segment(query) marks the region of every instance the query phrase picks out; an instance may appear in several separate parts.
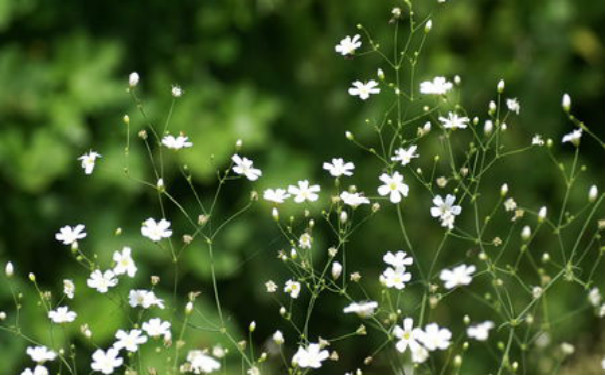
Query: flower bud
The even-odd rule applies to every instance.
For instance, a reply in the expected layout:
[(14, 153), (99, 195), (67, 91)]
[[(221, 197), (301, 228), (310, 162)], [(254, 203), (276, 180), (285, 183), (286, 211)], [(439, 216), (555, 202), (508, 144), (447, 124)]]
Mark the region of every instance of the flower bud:
[(130, 122), (130, 119), (128, 115), (124, 115), (123, 117), (123, 121), (127, 126)]
[(192, 313), (193, 309), (193, 304), (190, 300), (189, 302), (187, 302), (185, 309), (185, 313), (188, 315)]
[(336, 261), (332, 263), (331, 274), (333, 279), (336, 280), (340, 277), (343, 269), (343, 266), (338, 262)]
[(508, 193), (508, 186), (505, 182), (501, 187), (500, 192), (501, 196), (505, 197), (504, 196)]
[(257, 322), (253, 321), (249, 324), (249, 332), (251, 333), (255, 331), (256, 327), (256, 323)]
[(7, 278), (11, 278), (14, 274), (14, 267), (11, 261), (7, 262), (5, 269), (5, 273), (7, 277)]
[(28, 276), (29, 280), (33, 282), (37, 281), (36, 280), (35, 274), (32, 272), (30, 272)]
[(495, 114), (497, 107), (495, 101), (491, 100), (488, 106), (488, 113), (491, 115)]
[(129, 85), (131, 88), (137, 86), (139, 82), (139, 77), (138, 73), (134, 72), (132, 72), (129, 76)]
[(353, 134), (349, 131), (346, 131), (345, 133), (345, 137), (349, 140), (353, 140), (354, 138)]
[(426, 23), (425, 26), (424, 31), (425, 33), (429, 33), (431, 31), (432, 27), (432, 20), (429, 19)]
[(279, 221), (279, 212), (277, 208), (278, 207), (273, 207), (272, 212), (272, 216), (275, 221)]
[(588, 201), (591, 203), (595, 202), (596, 199), (598, 194), (598, 190), (596, 185), (592, 185), (589, 190), (588, 197)]
[(491, 134), (493, 130), (493, 122), (490, 120), (486, 120), (484, 126), (484, 134), (487, 136), (491, 135)]
[(531, 234), (531, 229), (528, 225), (524, 226), (522, 230), (521, 237), (524, 241), (526, 241), (530, 238)]
[(7, 317), (7, 316), (6, 312), (2, 311), (0, 311), (0, 321), (4, 321)]
[(565, 93), (562, 98), (562, 107), (565, 112), (569, 112), (571, 107), (571, 100), (570, 96), (566, 93)]
[(542, 222), (545, 218), (547, 214), (547, 208), (548, 207), (544, 206), (542, 207), (541, 207), (538, 213), (538, 222)]
[(501, 79), (498, 84), (497, 86), (497, 90), (499, 94), (503, 93), (505, 87), (505, 83), (503, 79)]
[(383, 70), (380, 68), (378, 68), (377, 73), (377, 75), (380, 80), (384, 80), (385, 79), (385, 75)]
[(278, 345), (280, 345), (284, 344), (285, 340), (283, 335), (281, 331), (277, 330), (273, 335), (272, 337), (274, 342)]

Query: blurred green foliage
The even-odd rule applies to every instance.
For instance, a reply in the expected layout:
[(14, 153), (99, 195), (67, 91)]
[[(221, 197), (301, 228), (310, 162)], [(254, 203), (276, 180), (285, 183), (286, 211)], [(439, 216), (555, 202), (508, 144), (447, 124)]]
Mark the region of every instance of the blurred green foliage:
[[(176, 104), (170, 128), (183, 131), (194, 141), (195, 148), (170, 156), (173, 173), (166, 183), (186, 207), (196, 207), (178, 170), (185, 163), (194, 174), (196, 186), (205, 198), (215, 187), (215, 171), (229, 159), (236, 139), (243, 139), (246, 152), (265, 172), (256, 189), (282, 187), (301, 178), (328, 183), (320, 168), (322, 161), (340, 156), (357, 162), (360, 178), (356, 183), (370, 191), (376, 185), (377, 163), (343, 139), (344, 130), (351, 130), (363, 140), (372, 136), (363, 119), (379, 117), (386, 105), (360, 104), (345, 93), (354, 79), (373, 77), (380, 62), (375, 56), (345, 60), (334, 53), (334, 46), (344, 35), (357, 33), (355, 25), (362, 22), (385, 48), (390, 48), (394, 26), (387, 24), (394, 1), (287, 1), (283, 0), (177, 1), (148, 0), (144, 2), (53, 0), (0, 0), (0, 249), (0, 260), (12, 259), (20, 276), (35, 272), (41, 285), (59, 293), (63, 277), (75, 278), (81, 298), (73, 307), (84, 317), (86, 309), (100, 317), (93, 329), (100, 344), (123, 322), (110, 304), (86, 304), (93, 292), (85, 287), (86, 270), (78, 269), (65, 248), (53, 239), (60, 225), (86, 223), (88, 232), (87, 246), (108, 262), (113, 251), (127, 244), (133, 247), (141, 274), (164, 274), (166, 258), (139, 236), (140, 223), (147, 217), (160, 215), (155, 195), (124, 176), (125, 127), (120, 118), (130, 114), (132, 135), (146, 126), (126, 92), (128, 72), (137, 71), (141, 76), (141, 92), (147, 113), (154, 123), (162, 124), (171, 105), (170, 84), (179, 83), (186, 93)], [(508, 134), (513, 145), (527, 144), (535, 131), (556, 140), (572, 129), (559, 109), (562, 92), (571, 93), (575, 113), (602, 138), (605, 134), (605, 31), (605, 3), (601, 1), (552, 0), (538, 1), (451, 0), (432, 15), (434, 25), (418, 67), (416, 82), (438, 75), (462, 76), (462, 102), (472, 113), (483, 114), (500, 78), (506, 79), (508, 93), (519, 98), (523, 109)], [(231, 225), (219, 240), (217, 258), (221, 292), (233, 326), (245, 329), (250, 320), (257, 320), (259, 344), (276, 329), (277, 307), (263, 292), (265, 279), (285, 276), (279, 262), (272, 260), (284, 244), (268, 216), (269, 206), (259, 202), (257, 211)], [(558, 176), (547, 158), (540, 156), (501, 167), (515, 194), (523, 193), (527, 207), (561, 201), (561, 185), (552, 185)], [(393, 219), (379, 216), (353, 240), (353, 268), (376, 274), (382, 252), (402, 246)], [(182, 265), (180, 291), (202, 290), (210, 315), (212, 310), (207, 253), (194, 245)], [(16, 373), (24, 363), (24, 342), (0, 334), (0, 372)], [(602, 151), (587, 141), (581, 162), (589, 167), (580, 184), (604, 187)], [(344, 334), (339, 306), (323, 301), (312, 330), (320, 332), (327, 327)], [(43, 338), (46, 333), (31, 287), (23, 285), (27, 300), (22, 319), (33, 323), (26, 330)], [(143, 145), (134, 137), (127, 167), (135, 177), (151, 179)], [(248, 199), (250, 187), (228, 186), (218, 209), (226, 215)], [(76, 157), (92, 148), (104, 155), (93, 176), (83, 175)], [(570, 332), (584, 330), (587, 343), (604, 339), (589, 322), (575, 321), (568, 324)], [(366, 356), (352, 340), (340, 365), (353, 368), (359, 364), (350, 359)], [(412, 224), (415, 238), (425, 238), (429, 249), (439, 239), (428, 236), (430, 229)], [(410, 199), (404, 208), (410, 216), (426, 215), (427, 207)], [(0, 287), (1, 309), (12, 311), (9, 289)], [(577, 290), (561, 290), (561, 306), (569, 306)], [(200, 333), (199, 346), (213, 344), (216, 339)], [(185, 221), (175, 210), (170, 213), (176, 229)], [(435, 4), (419, 3), (417, 12), (424, 15)], [(317, 248), (330, 246), (329, 239), (318, 234)], [(585, 190), (571, 196), (572, 203), (584, 202)], [(494, 193), (502, 182), (503, 176), (493, 177)], [(122, 237), (113, 236), (116, 227), (124, 228)], [(481, 361), (468, 365), (481, 373)], [(159, 291), (170, 299), (170, 285)], [(356, 324), (354, 317), (345, 318), (348, 327)], [(465, 312), (462, 306), (449, 306), (452, 311)], [(79, 329), (75, 324), (68, 334), (76, 335)], [(137, 279), (139, 287), (148, 281)]]

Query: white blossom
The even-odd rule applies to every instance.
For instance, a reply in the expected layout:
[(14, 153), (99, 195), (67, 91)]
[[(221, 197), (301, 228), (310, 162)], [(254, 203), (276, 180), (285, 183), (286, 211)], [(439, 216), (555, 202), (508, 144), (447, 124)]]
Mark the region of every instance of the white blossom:
[(55, 234), (55, 238), (60, 241), (65, 245), (72, 245), (76, 244), (78, 239), (85, 238), (87, 234), (84, 231), (86, 226), (79, 224), (74, 227), (68, 225), (61, 228), (59, 233)]
[(386, 174), (388, 173), (383, 173), (379, 178), (384, 184), (378, 187), (378, 193), (382, 196), (388, 195), (391, 202), (396, 204), (400, 202), (402, 196), (407, 196), (409, 189), (408, 185), (403, 182), (404, 178), (399, 172), (395, 171), (392, 175)]
[(360, 40), (360, 35), (356, 34), (352, 38), (348, 35), (343, 39), (335, 47), (335, 51), (340, 54), (344, 56), (350, 55), (354, 54), (355, 50), (359, 48), (362, 43)]
[(474, 265), (468, 266), (463, 264), (451, 270), (447, 269), (442, 270), (440, 274), (440, 279), (444, 281), (444, 285), (446, 289), (452, 289), (458, 286), (464, 286), (469, 285), (472, 280), (472, 274), (475, 272), (476, 268)]
[(117, 340), (114, 344), (114, 348), (118, 350), (123, 348), (130, 352), (135, 352), (138, 350), (138, 346), (142, 344), (147, 342), (147, 336), (143, 335), (141, 330), (135, 329), (131, 330), (127, 332), (121, 329), (116, 332), (115, 336)]
[(101, 372), (106, 375), (114, 373), (115, 368), (120, 367), (123, 363), (123, 358), (118, 357), (119, 351), (113, 348), (111, 348), (106, 351), (99, 349), (93, 353), (92, 358), (91, 368), (95, 371)]
[(347, 176), (351, 176), (355, 167), (354, 163), (350, 162), (346, 162), (341, 158), (333, 158), (331, 162), (323, 162), (323, 169), (328, 171), (332, 176), (337, 177), (343, 175)]
[(448, 117), (439, 117), (439, 119), (442, 123), (442, 126), (446, 129), (454, 129), (458, 128), (463, 129), (468, 126), (469, 118), (467, 117), (458, 117), (458, 115), (452, 112), (448, 112)]
[(454, 205), (456, 197), (448, 193), (444, 201), (441, 195), (436, 195), (433, 200), (434, 205), (430, 210), (431, 216), (440, 218), (442, 226), (451, 229), (453, 228), (455, 216), (460, 215), (461, 211), (461, 206), (457, 205)]
[(263, 194), (263, 198), (267, 201), (269, 201), (275, 203), (284, 203), (285, 200), (290, 197), (290, 195), (286, 190), (282, 189), (266, 189)]
[(410, 162), (412, 158), (417, 158), (420, 156), (416, 153), (417, 147), (418, 146), (412, 145), (410, 147), (406, 149), (402, 148), (395, 150), (395, 156), (390, 159), (393, 161), (400, 161), (402, 165), (406, 165)]
[(241, 158), (238, 154), (234, 154), (231, 159), (235, 164), (233, 170), (236, 174), (243, 175), (250, 181), (255, 181), (262, 175), (262, 171), (253, 167), (253, 161), (246, 158)]
[(303, 368), (321, 368), (321, 363), (329, 357), (329, 354), (327, 350), (321, 350), (320, 344), (314, 343), (310, 343), (306, 348), (299, 346), (298, 350), (295, 354), (292, 359), (292, 363), (297, 366)]
[(102, 157), (102, 155), (92, 150), (87, 153), (83, 154), (82, 156), (77, 159), (81, 161), (81, 167), (85, 170), (85, 174), (89, 175), (93, 172), (95, 165), (96, 159)]
[(366, 83), (363, 83), (359, 81), (352, 82), (352, 87), (348, 89), (349, 95), (354, 96), (359, 96), (360, 99), (364, 100), (368, 99), (370, 95), (380, 93), (380, 88), (376, 87), (379, 85), (375, 80), (371, 80)]
[(31, 357), (32, 361), (37, 363), (41, 365), (48, 361), (53, 361), (57, 355), (54, 351), (50, 350), (45, 346), (36, 346), (34, 347), (28, 346), (26, 350), (26, 354), (27, 354)]
[(48, 316), (53, 322), (58, 324), (63, 323), (73, 322), (77, 317), (77, 313), (69, 310), (68, 307), (59, 307), (55, 310), (51, 310), (48, 312)]
[(301, 290), (301, 285), (299, 282), (291, 280), (287, 280), (285, 284), (284, 291), (285, 292), (290, 294), (291, 298), (295, 299), (298, 298), (299, 294)]
[(113, 270), (116, 275), (120, 275), (127, 274), (131, 279), (136, 275), (137, 268), (131, 256), (131, 247), (123, 247), (122, 252), (115, 251), (113, 255), (113, 259), (116, 263), (116, 264)]
[[(420, 84), (420, 93), (427, 95), (444, 95), (453, 88), (453, 84), (447, 81), (445, 77), (440, 76), (434, 77), (433, 81), (425, 81)], [(429, 21), (432, 27), (432, 22), (429, 20), (426, 27), (430, 30)]]
[(489, 331), (494, 328), (494, 323), (491, 321), (487, 321), (470, 326), (467, 329), (467, 335), (472, 338), (478, 341), (487, 341), (489, 335)]
[(169, 149), (178, 150), (185, 148), (189, 148), (193, 146), (193, 143), (189, 141), (188, 137), (180, 134), (177, 138), (171, 135), (163, 136), (162, 144)]
[(359, 317), (363, 318), (367, 318), (373, 315), (379, 304), (375, 301), (364, 301), (362, 302), (353, 302), (343, 309), (343, 313), (356, 313)]
[(157, 223), (154, 218), (148, 218), (143, 224), (141, 228), (141, 234), (146, 237), (154, 241), (159, 241), (163, 238), (167, 238), (172, 235), (172, 231), (170, 228), (170, 222), (163, 218)]
[(290, 185), (289, 184), (288, 191), (290, 194), (294, 195), (294, 201), (297, 203), (301, 203), (305, 201), (313, 202), (318, 200), (318, 192), (320, 192), (320, 185), (309, 185), (308, 180), (298, 181), (298, 186)]

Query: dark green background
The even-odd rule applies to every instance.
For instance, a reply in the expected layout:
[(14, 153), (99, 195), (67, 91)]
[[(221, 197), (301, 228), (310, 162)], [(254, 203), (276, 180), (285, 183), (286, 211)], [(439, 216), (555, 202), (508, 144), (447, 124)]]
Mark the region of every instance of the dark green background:
[[(141, 273), (133, 286), (146, 287), (145, 274), (161, 273), (167, 259), (139, 235), (140, 222), (150, 216), (160, 216), (153, 192), (126, 179), (122, 172), (125, 128), (120, 118), (129, 113), (133, 133), (145, 126), (126, 92), (128, 74), (135, 70), (142, 76), (139, 90), (152, 120), (162, 122), (170, 105), (170, 84), (179, 83), (186, 91), (175, 107), (171, 130), (184, 130), (196, 146), (168, 160), (187, 164), (194, 174), (196, 186), (206, 195), (215, 189), (214, 165), (225, 166), (237, 138), (244, 139), (244, 152), (265, 174), (254, 190), (283, 186), (305, 177), (329, 185), (320, 163), (338, 155), (357, 162), (359, 173), (353, 184), (374, 195), (379, 165), (343, 138), (346, 129), (370, 140), (365, 118), (377, 118), (387, 105), (379, 100), (361, 103), (345, 94), (352, 80), (374, 76), (378, 66), (391, 74), (375, 55), (346, 61), (334, 52), (334, 45), (362, 22), (378, 41), (389, 47), (394, 27), (388, 22), (391, 7), (404, 5), (389, 1), (230, 0), (226, 1), (149, 1), (0, 0), (0, 260), (12, 259), (23, 281), (29, 271), (35, 272), (42, 287), (60, 293), (63, 277), (75, 278), (80, 298), (72, 304), (81, 315), (96, 313), (95, 333), (99, 344), (120, 325), (119, 318), (107, 313), (112, 306), (88, 304), (86, 297), (97, 295), (85, 287), (86, 272), (76, 266), (68, 251), (53, 238), (61, 225), (86, 223), (88, 235), (82, 246), (108, 262), (114, 249), (131, 244)], [(440, 75), (462, 77), (462, 102), (469, 111), (484, 118), (488, 101), (494, 98), (496, 82), (506, 79), (506, 95), (520, 98), (521, 114), (510, 125), (511, 144), (525, 145), (536, 131), (554, 139), (559, 156), (569, 162), (572, 147), (559, 147), (560, 137), (572, 129), (559, 107), (564, 91), (573, 97), (573, 112), (602, 138), (605, 134), (605, 28), (605, 2), (589, 0), (509, 1), (452, 1), (434, 8), (433, 28), (418, 66), (418, 80)], [(285, 269), (275, 258), (276, 251), (286, 245), (269, 218), (270, 207), (260, 202), (251, 214), (233, 224), (220, 239), (217, 249), (221, 293), (233, 327), (243, 328), (256, 319), (259, 344), (278, 327), (277, 305), (264, 293), (264, 280), (285, 281)], [(492, 181), (494, 191), (506, 180), (527, 206), (556, 205), (562, 192), (552, 165), (544, 154), (531, 154), (501, 166), (504, 175)], [(387, 211), (355, 238), (353, 266), (378, 272), (381, 254), (402, 245), (393, 211)], [(212, 305), (207, 253), (199, 245), (182, 265), (182, 291), (201, 290), (210, 310)], [(584, 202), (587, 186), (595, 182), (603, 191), (603, 151), (586, 140), (581, 161), (589, 167), (571, 201)], [(604, 346), (593, 321), (572, 321), (564, 332), (585, 332), (568, 338), (580, 346), (579, 360)], [(24, 342), (1, 333), (0, 372), (15, 373), (25, 364)], [(339, 333), (351, 330), (359, 322), (348, 316), (341, 327), (340, 303), (323, 303), (312, 330), (319, 333), (334, 325)], [(243, 181), (228, 185), (218, 209), (224, 215), (245, 202), (253, 186)], [(28, 302), (24, 312), (30, 333), (45, 334), (45, 319), (34, 303), (35, 295), (24, 280), (21, 286)], [(333, 369), (354, 369), (369, 349), (354, 339), (341, 349), (341, 364)], [(135, 137), (129, 165), (135, 175), (152, 178), (141, 142)], [(186, 206), (195, 207), (174, 163), (167, 185)], [(104, 155), (92, 176), (84, 175), (75, 158), (92, 148)], [(428, 215), (427, 203), (409, 198), (407, 212)], [(432, 243), (436, 227), (418, 227), (412, 235)], [(2, 284), (0, 306), (10, 314), (13, 309), (6, 284)], [(177, 236), (185, 220), (174, 211), (171, 217)], [(324, 249), (333, 241), (318, 231), (317, 246)], [(204, 335), (194, 341), (199, 347), (214, 344), (214, 338)], [(424, 16), (433, 5), (423, 0), (416, 12)], [(487, 371), (478, 359), (468, 365), (475, 371)], [(123, 227), (124, 236), (113, 237), (116, 227)]]

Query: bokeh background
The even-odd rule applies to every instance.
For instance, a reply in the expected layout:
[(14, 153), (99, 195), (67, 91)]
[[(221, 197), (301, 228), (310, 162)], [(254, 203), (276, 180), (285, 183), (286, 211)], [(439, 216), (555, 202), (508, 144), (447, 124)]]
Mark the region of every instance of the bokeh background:
[[(320, 163), (338, 155), (357, 162), (360, 172), (354, 183), (367, 192), (375, 190), (379, 164), (344, 139), (345, 129), (371, 140), (371, 133), (363, 119), (379, 117), (387, 102), (362, 103), (345, 94), (353, 79), (372, 77), (380, 66), (390, 73), (376, 55), (346, 60), (334, 52), (334, 45), (363, 22), (376, 40), (389, 47), (394, 27), (388, 23), (391, 7), (404, 5), (394, 1), (286, 0), (175, 1), (149, 0), (144, 2), (55, 0), (0, 0), (0, 260), (12, 260), (22, 281), (15, 281), (26, 297), (23, 319), (30, 334), (46, 335), (46, 323), (25, 275), (34, 271), (41, 286), (59, 293), (63, 277), (75, 278), (80, 297), (71, 305), (81, 314), (99, 318), (92, 328), (100, 344), (124, 321), (108, 302), (89, 303), (87, 298), (96, 294), (85, 287), (86, 273), (53, 237), (61, 225), (86, 223), (88, 234), (85, 247), (107, 262), (114, 251), (127, 243), (134, 248), (140, 277), (131, 284), (143, 288), (148, 282), (141, 275), (162, 274), (168, 259), (139, 236), (140, 222), (150, 216), (160, 216), (154, 192), (123, 176), (125, 129), (121, 116), (129, 113), (133, 134), (145, 125), (126, 91), (128, 74), (136, 70), (142, 78), (138, 89), (153, 122), (164, 120), (171, 102), (170, 84), (180, 84), (186, 92), (175, 107), (171, 129), (184, 131), (196, 146), (168, 160), (173, 172), (165, 182), (186, 207), (195, 206), (177, 167), (187, 163), (198, 189), (205, 195), (216, 189), (215, 167), (226, 165), (237, 139), (244, 140), (244, 152), (265, 172), (262, 180), (254, 186), (243, 182), (227, 186), (218, 210), (225, 215), (246, 202), (249, 190), (288, 185), (300, 179), (329, 183)], [(440, 75), (462, 77), (461, 101), (470, 113), (484, 117), (489, 100), (494, 99), (496, 82), (504, 77), (507, 96), (518, 97), (522, 107), (509, 132), (512, 145), (526, 145), (535, 132), (554, 139), (558, 155), (567, 163), (572, 156), (571, 148), (559, 148), (559, 138), (573, 128), (560, 109), (561, 94), (568, 92), (573, 98), (573, 112), (601, 137), (605, 137), (605, 1), (573, 0), (528, 1), (454, 0), (443, 5), (418, 3), (417, 14), (427, 14), (432, 8), (434, 25), (417, 68), (418, 81)], [(244, 331), (250, 321), (257, 320), (257, 344), (261, 345), (279, 325), (278, 305), (263, 291), (267, 278), (284, 281), (287, 275), (275, 252), (286, 245), (269, 217), (270, 207), (260, 202), (247, 217), (234, 222), (220, 239), (217, 252), (220, 289), (232, 329)], [(561, 182), (546, 155), (532, 153), (501, 167), (507, 179), (493, 179), (494, 189), (507, 181), (528, 207), (555, 206), (561, 196)], [(379, 272), (381, 253), (402, 246), (393, 212), (386, 212), (351, 242), (355, 252), (352, 267), (371, 274)], [(604, 352), (602, 323), (585, 318), (569, 320), (560, 340), (573, 340), (579, 350), (567, 366), (575, 371), (594, 371), (595, 356)], [(190, 250), (182, 264), (181, 291), (200, 290), (209, 315), (213, 314), (207, 253)], [(586, 198), (586, 187), (593, 183), (605, 190), (602, 149), (588, 140), (583, 145), (582, 163), (588, 168), (571, 200), (578, 208)], [(0, 332), (0, 373), (17, 373), (26, 364), (23, 341)], [(340, 316), (341, 303), (323, 301), (312, 331), (351, 331), (358, 321)], [(151, 180), (151, 171), (140, 141), (134, 137), (129, 168), (137, 176)], [(355, 368), (368, 353), (354, 339), (341, 348), (341, 368)], [(92, 176), (84, 175), (76, 158), (91, 148), (104, 155)], [(561, 290), (562, 306), (585, 300), (576, 289)], [(7, 284), (0, 286), (0, 307), (10, 313), (14, 309)], [(413, 226), (414, 237), (437, 241), (434, 227)], [(427, 215), (426, 203), (409, 200), (407, 212)], [(195, 338), (198, 347), (212, 345), (216, 337), (202, 333)], [(327, 248), (332, 240), (317, 229), (316, 247)], [(445, 321), (465, 311), (450, 301), (452, 314), (442, 316)], [(468, 367), (478, 372), (487, 371), (478, 357)], [(172, 217), (177, 236), (183, 219), (175, 210)], [(78, 337), (78, 324), (66, 334)], [(117, 227), (123, 228), (123, 236), (113, 236)], [(168, 282), (159, 292), (171, 290)]]

